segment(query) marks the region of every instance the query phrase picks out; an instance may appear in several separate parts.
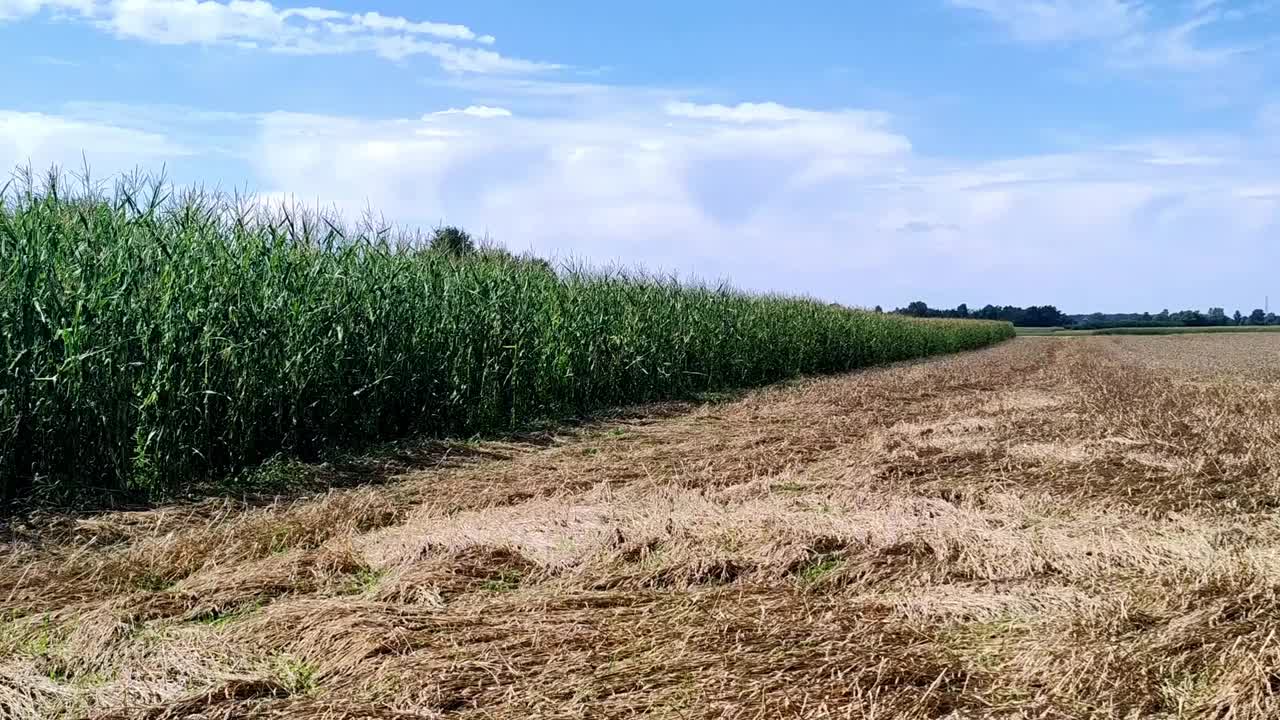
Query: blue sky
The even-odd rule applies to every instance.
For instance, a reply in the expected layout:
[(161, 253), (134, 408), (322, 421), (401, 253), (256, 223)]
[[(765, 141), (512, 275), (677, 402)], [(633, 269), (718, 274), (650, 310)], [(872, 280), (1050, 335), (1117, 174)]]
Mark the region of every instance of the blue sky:
[(84, 156), (97, 176), (164, 167), (175, 183), (201, 183), (338, 208), (353, 216), (369, 207), (404, 225), (460, 224), (517, 249), (592, 262), (634, 265), (861, 305), (1051, 303), (1076, 312), (1223, 306), (1248, 312), (1268, 293), (1280, 300), (1280, 47), (1280, 2), (1257, 0), (905, 0), (898, 2), (579, 2), (319, 0), (313, 5), (234, 0), (0, 0), (0, 164), (79, 167)]

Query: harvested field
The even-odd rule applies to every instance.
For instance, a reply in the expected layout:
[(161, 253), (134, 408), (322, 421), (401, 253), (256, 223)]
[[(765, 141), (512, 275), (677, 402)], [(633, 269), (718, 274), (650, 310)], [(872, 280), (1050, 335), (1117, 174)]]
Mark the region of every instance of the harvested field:
[(664, 406), (625, 414), (543, 439), (427, 448), (359, 469), (380, 482), (294, 500), (219, 500), (129, 512), (29, 517), (9, 523), (0, 543), (0, 718), (529, 718), (533, 717), (804, 718), (1272, 718), (1280, 711), (1280, 334), (1147, 337), (1022, 338), (985, 351), (772, 387), (717, 404)]

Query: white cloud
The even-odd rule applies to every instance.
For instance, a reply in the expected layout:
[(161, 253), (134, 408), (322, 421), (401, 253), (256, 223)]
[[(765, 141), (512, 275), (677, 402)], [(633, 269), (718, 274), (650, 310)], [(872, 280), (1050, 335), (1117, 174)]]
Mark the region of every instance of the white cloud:
[[(481, 42), (485, 44), (492, 44), (495, 39), (491, 36), (477, 36), (468, 26), (430, 22), (415, 22), (402, 17), (386, 16), (376, 12), (367, 12), (363, 14), (354, 14), (347, 18), (354, 25), (362, 26), (373, 31), (391, 31), (403, 33), (427, 35), (444, 39)], [(330, 17), (329, 20), (336, 20), (341, 18)]]
[(446, 71), (457, 73), (529, 73), (557, 69), (560, 65), (508, 57), (488, 48), (458, 45), (465, 42), (489, 47), (496, 42), (492, 35), (480, 35), (465, 25), (416, 20), (374, 12), (354, 13), (316, 7), (282, 8), (261, 0), (29, 0), (0, 0), (0, 21), (24, 19), (48, 10), (76, 16), (120, 37), (161, 44), (230, 45), (243, 48), (261, 48), (280, 53), (311, 55), (369, 52), (396, 62), (419, 54), (435, 58)]
[(1239, 188), (1234, 191), (1235, 195), (1242, 198), (1257, 200), (1280, 201), (1280, 184), (1276, 185), (1264, 186), (1248, 186)]
[(952, 7), (981, 13), (1007, 30), (1016, 41), (1033, 45), (1058, 45), (1088, 42), (1101, 46), (1103, 64), (1116, 69), (1136, 70), (1159, 69), (1187, 72), (1219, 68), (1256, 48), (1246, 45), (1205, 46), (1201, 43), (1198, 32), (1219, 22), (1240, 20), (1257, 11), (1226, 10), (1217, 0), (1198, 0), (1182, 7), (1188, 14), (1169, 23), (1166, 13), (1156, 11), (1165, 5), (1141, 0), (945, 0)]
[[(1185, 278), (1212, 273), (1224, 279), (1202, 302), (1235, 305), (1267, 279), (1257, 263), (1240, 265), (1238, 257), (1267, 255), (1268, 238), (1280, 227), (1280, 205), (1271, 194), (1280, 176), (1254, 146), (1216, 138), (1155, 138), (989, 162), (956, 163), (920, 155), (887, 115), (861, 111), (815, 111), (778, 105), (762, 114), (659, 104), (566, 117), (511, 117), (499, 127), (463, 122), (464, 112), (417, 121), (372, 121), (310, 116), (274, 116), (265, 122), (255, 156), (258, 175), (266, 188), (296, 191), (304, 197), (346, 200), (352, 212), (369, 205), (401, 220), (418, 223), (457, 222), (520, 249), (724, 276), (752, 288), (810, 292), (851, 303), (886, 304), (922, 297), (936, 303), (1053, 302), (1080, 310), (1158, 307), (1186, 297)], [(448, 135), (419, 133), (452, 117)], [(1202, 253), (1205, 238), (1214, 238), (1214, 253)], [(1133, 268), (1151, 268), (1136, 284)]]
[(1030, 43), (1054, 43), (1125, 36), (1139, 29), (1146, 19), (1147, 11), (1141, 3), (1124, 0), (946, 0), (953, 7), (981, 12), (1005, 27), (1020, 41)]
[(6, 170), (30, 164), (33, 169), (40, 171), (56, 164), (65, 168), (79, 168), (87, 156), (92, 167), (101, 167), (110, 172), (118, 172), (143, 164), (190, 155), (195, 151), (161, 133), (147, 131), (106, 123), (95, 123), (58, 115), (0, 110), (0, 168)]
[(253, 116), (117, 107), (75, 107), (74, 116), (0, 113), (0, 162), (31, 160), (38, 169), (54, 158), (75, 168), (83, 148), (96, 169), (150, 167), (209, 149), (208, 128), (231, 127), (243, 135), (214, 143), (240, 153), (236, 167), (219, 174), (202, 165), (197, 181), (249, 188), (326, 207), (334, 201), (352, 217), (369, 207), (395, 222), (423, 226), (454, 222), (520, 250), (723, 277), (750, 288), (802, 292), (856, 304), (900, 304), (919, 297), (933, 304), (1054, 303), (1079, 311), (1186, 304), (1245, 306), (1280, 256), (1271, 239), (1280, 228), (1280, 173), (1261, 137), (1162, 137), (1083, 145), (1077, 150), (980, 162), (934, 158), (915, 149), (890, 115), (859, 110), (822, 111), (776, 105), (760, 120), (708, 109), (672, 115), (670, 99), (650, 100), (589, 103), (557, 115), (510, 113), (491, 105), (462, 106), (417, 118), (373, 119), (281, 113)]
[(247, 40), (275, 42), (287, 47), (298, 34), (322, 32), (338, 36), (356, 36), (381, 33), (408, 36), (425, 36), (452, 41), (479, 41), (481, 37), (464, 25), (410, 20), (402, 17), (385, 16), (375, 12), (348, 13), (320, 8), (279, 8), (264, 0), (231, 0), (224, 2), (213, 0), (111, 0), (104, 6), (105, 25), (118, 34), (161, 43), (205, 43), (235, 40)]
[[(879, 113), (787, 111), (798, 119), (776, 127), (671, 118), (660, 103), (651, 108), (573, 118), (508, 116), (496, 108), (478, 106), (429, 115), (423, 123), (273, 114), (264, 120), (260, 145), (252, 152), (264, 185), (309, 196), (347, 198), (353, 210), (367, 203), (393, 216), (432, 224), (443, 218), (491, 232), (521, 248), (531, 244), (544, 252), (562, 252), (599, 259), (617, 258), (665, 266), (695, 266), (717, 275), (718, 243), (736, 233), (793, 235), (801, 243), (803, 225), (827, 226), (827, 199), (811, 221), (791, 208), (852, 179), (883, 172), (911, 148), (908, 140), (887, 127), (887, 119)], [(464, 117), (503, 117), (501, 126), (461, 122)], [(810, 239), (827, 243), (826, 232), (808, 231)], [(441, 132), (438, 124), (457, 118)]]
[(118, 35), (137, 38), (161, 44), (212, 43), (234, 40), (268, 40), (285, 31), (285, 16), (268, 3), (255, 0), (233, 0), (226, 4), (204, 0), (117, 0), (109, 6), (109, 13), (103, 24)]
[(1112, 145), (1105, 148), (1110, 151), (1125, 154), (1138, 162), (1154, 166), (1187, 167), (1201, 167), (1224, 166), (1230, 162), (1230, 158), (1239, 152), (1238, 144), (1225, 139), (1207, 138), (1199, 138), (1193, 144), (1165, 139), (1152, 139), (1144, 142)]
[(558, 64), (507, 57), (490, 50), (479, 48), (462, 47), (441, 43), (416, 43), (412, 41), (400, 45), (397, 51), (390, 53), (379, 52), (386, 57), (397, 59), (395, 53), (407, 51), (407, 54), (425, 53), (436, 58), (444, 69), (452, 72), (486, 74), (490, 73), (511, 74), (534, 73), (559, 69), (563, 66)]
[(1195, 32), (1216, 22), (1219, 18), (1209, 15), (1202, 15), (1172, 27), (1131, 34), (1121, 39), (1114, 48), (1110, 61), (1115, 66), (1134, 69), (1161, 68), (1182, 71), (1208, 70), (1221, 67), (1253, 49), (1245, 46), (1206, 47), (1197, 44)]
[[(913, 293), (948, 302), (1057, 302), (1080, 310), (1130, 305), (1157, 307), (1187, 273), (1218, 272), (1245, 291), (1266, 279), (1230, 259), (1268, 245), (1264, 239), (1280, 225), (1280, 203), (1262, 201), (1280, 181), (1270, 162), (1250, 157), (1253, 148), (1212, 138), (1160, 138), (982, 163), (956, 163), (920, 155), (883, 113), (777, 107), (763, 114), (695, 110), (673, 113), (668, 102), (650, 107), (571, 117), (511, 117), (499, 127), (462, 122), (463, 111), (414, 120), (378, 121), (310, 116), (273, 116), (264, 122), (254, 160), (265, 187), (347, 202), (351, 212), (369, 205), (401, 220), (418, 223), (456, 222), (520, 248), (603, 261), (615, 260), (722, 277), (759, 289), (802, 290), (849, 302), (888, 303)], [(1144, 280), (1140, 298), (1120, 268), (1150, 267), (1169, 273)], [(1221, 250), (1207, 259), (1198, 249), (1209, 236)], [(1226, 290), (1204, 302), (1237, 303)], [(432, 128), (451, 117), (461, 124)]]
[(666, 111), (669, 115), (686, 118), (715, 120), (739, 123), (764, 122), (782, 122), (802, 119), (813, 116), (813, 113), (789, 108), (774, 102), (756, 103), (741, 103), (735, 106), (727, 106), (719, 104), (701, 105), (688, 102), (672, 102), (667, 104)]
[(22, 19), (36, 14), (45, 10), (56, 11), (73, 11), (85, 16), (92, 13), (97, 0), (0, 0), (0, 22)]
[(511, 111), (500, 107), (493, 107), (482, 105), (473, 105), (463, 109), (453, 108), (446, 110), (432, 113), (433, 116), (463, 115), (486, 119), (512, 116)]

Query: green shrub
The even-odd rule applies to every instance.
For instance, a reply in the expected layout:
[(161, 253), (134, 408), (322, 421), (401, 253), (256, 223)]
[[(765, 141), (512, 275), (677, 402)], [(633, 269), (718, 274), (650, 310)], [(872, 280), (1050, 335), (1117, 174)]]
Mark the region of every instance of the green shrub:
[(444, 253), (459, 256), (473, 254), (476, 250), (476, 245), (471, 235), (464, 230), (454, 226), (444, 226), (434, 230), (430, 240), (430, 248)]

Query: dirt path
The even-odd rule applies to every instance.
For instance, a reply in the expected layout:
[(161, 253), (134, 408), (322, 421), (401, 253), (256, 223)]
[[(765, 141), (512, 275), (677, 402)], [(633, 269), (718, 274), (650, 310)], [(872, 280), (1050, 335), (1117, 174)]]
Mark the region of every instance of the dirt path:
[(265, 507), (219, 502), (73, 518), (37, 518), (0, 545), (0, 718), (86, 717), (885, 717), (1280, 717), (1280, 402), (1280, 335), (1188, 337), (1023, 338), (994, 349), (951, 358), (766, 389), (726, 403), (634, 413), (535, 443), (471, 444), (463, 457), (383, 483)]

